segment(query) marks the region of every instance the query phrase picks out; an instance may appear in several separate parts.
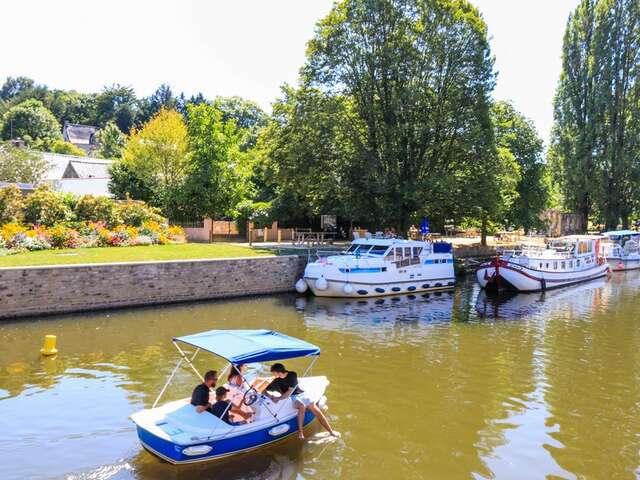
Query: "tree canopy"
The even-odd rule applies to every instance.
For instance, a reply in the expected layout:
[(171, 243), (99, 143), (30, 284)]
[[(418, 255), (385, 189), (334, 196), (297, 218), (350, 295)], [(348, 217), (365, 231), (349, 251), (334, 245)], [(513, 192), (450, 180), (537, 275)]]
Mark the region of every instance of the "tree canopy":
[(563, 45), (563, 67), (556, 94), (554, 115), (555, 121), (550, 159), (553, 163), (563, 193), (565, 206), (582, 214), (585, 227), (590, 218), (604, 222), (607, 228), (616, 228), (619, 222), (628, 227), (632, 212), (637, 208), (640, 194), (637, 187), (640, 175), (639, 137), (640, 133), (640, 6), (636, 0), (583, 0), (568, 19)]

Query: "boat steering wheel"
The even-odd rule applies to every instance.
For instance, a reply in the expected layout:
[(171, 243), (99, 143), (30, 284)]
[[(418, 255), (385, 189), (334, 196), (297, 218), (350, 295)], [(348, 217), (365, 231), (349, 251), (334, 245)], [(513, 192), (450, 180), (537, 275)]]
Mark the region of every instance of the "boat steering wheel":
[(243, 397), (242, 403), (247, 406), (249, 406), (253, 404), (258, 400), (259, 396), (259, 394), (255, 388), (251, 387), (250, 389), (246, 391)]

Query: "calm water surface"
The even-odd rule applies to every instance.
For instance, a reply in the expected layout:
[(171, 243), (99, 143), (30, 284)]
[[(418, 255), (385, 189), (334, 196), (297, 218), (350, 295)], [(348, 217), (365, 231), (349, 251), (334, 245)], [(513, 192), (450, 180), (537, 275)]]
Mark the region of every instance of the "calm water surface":
[[(568, 289), (495, 298), (486, 296), (471, 282), (448, 294), (360, 302), (280, 296), (58, 317), (0, 324), (0, 473), (2, 479), (70, 478), (75, 479), (327, 479), (339, 476), (351, 479), (495, 478), (514, 479), (567, 478), (620, 479), (640, 477), (640, 273), (629, 273)], [(151, 405), (177, 359), (171, 337), (214, 328), (272, 328), (317, 344), (324, 351), (313, 373), (327, 375), (331, 381), (328, 391), (330, 419), (343, 434), (342, 440), (330, 441), (316, 429), (303, 444), (295, 438), (257, 453), (208, 465), (175, 467), (141, 450), (129, 414)], [(196, 381), (191, 371), (184, 369), (167, 393), (166, 400), (188, 396)], [(54, 358), (41, 359), (39, 352), (44, 334), (57, 334), (60, 353)], [(225, 363), (201, 354), (198, 368), (221, 368)], [(301, 372), (305, 363), (295, 361), (288, 366)]]

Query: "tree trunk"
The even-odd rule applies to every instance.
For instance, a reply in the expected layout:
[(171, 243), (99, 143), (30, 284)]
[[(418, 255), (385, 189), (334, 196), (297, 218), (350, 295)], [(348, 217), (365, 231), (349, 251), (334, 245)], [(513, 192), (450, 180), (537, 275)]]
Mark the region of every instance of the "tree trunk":
[(481, 235), (481, 245), (483, 246), (487, 246), (487, 219), (486, 214), (482, 214)]

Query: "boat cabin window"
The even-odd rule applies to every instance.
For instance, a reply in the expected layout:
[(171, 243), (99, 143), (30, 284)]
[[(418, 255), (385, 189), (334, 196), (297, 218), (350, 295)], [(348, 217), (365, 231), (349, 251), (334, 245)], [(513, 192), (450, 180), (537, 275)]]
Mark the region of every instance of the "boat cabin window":
[(549, 269), (549, 265), (551, 264), (547, 263), (546, 264), (546, 268)]
[(368, 253), (371, 248), (371, 245), (359, 245), (359, 246), (355, 253), (357, 254), (355, 255), (364, 255), (364, 254)]
[(553, 262), (553, 267), (556, 271), (558, 268), (558, 264), (557, 262)]
[(566, 264), (565, 261), (562, 261), (561, 264), (561, 269), (565, 269), (566, 268)]
[(577, 261), (576, 259), (576, 264), (578, 268), (580, 265), (580, 259), (578, 259)]
[(573, 261), (569, 261), (569, 268), (573, 268)]
[(369, 253), (373, 255), (383, 255), (387, 251), (388, 247), (383, 245), (373, 245), (370, 250)]
[(422, 247), (414, 247), (413, 250), (413, 256), (420, 256), (420, 255), (422, 251)]
[(347, 249), (346, 253), (351, 254), (353, 254), (358, 247), (360, 245), (353, 244)]
[(411, 251), (412, 251), (411, 247), (405, 247), (404, 250), (404, 258), (410, 258), (412, 255)]

